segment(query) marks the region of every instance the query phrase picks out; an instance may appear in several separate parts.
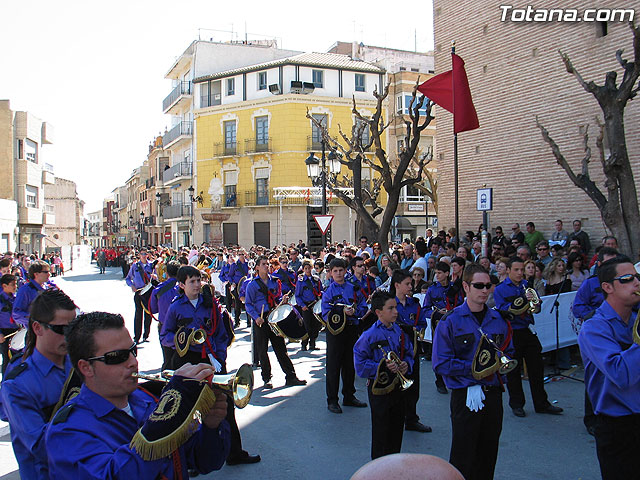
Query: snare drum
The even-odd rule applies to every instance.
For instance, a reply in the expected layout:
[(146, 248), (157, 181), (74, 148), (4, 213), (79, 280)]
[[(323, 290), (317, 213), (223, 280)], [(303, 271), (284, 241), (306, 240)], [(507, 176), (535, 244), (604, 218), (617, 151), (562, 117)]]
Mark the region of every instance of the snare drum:
[(291, 341), (303, 341), (307, 339), (308, 335), (304, 326), (302, 318), (295, 307), (289, 304), (283, 304), (272, 311), (269, 315), (267, 321), (275, 334)]
[(25, 347), (26, 339), (26, 335), (29, 329), (26, 328), (22, 328), (12, 335), (9, 341), (9, 349), (15, 352), (22, 351)]
[(312, 305), (312, 310), (317, 320), (321, 323), (323, 327), (326, 327), (326, 323), (322, 317), (322, 303), (321, 299), (319, 299)]

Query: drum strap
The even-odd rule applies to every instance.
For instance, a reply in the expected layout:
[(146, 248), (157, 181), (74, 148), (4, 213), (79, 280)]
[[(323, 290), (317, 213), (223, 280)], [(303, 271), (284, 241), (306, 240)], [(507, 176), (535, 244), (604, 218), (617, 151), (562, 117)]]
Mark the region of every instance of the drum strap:
[(138, 272), (142, 278), (145, 284), (149, 283), (149, 277), (142, 266), (140, 262), (138, 261), (136, 264)]
[(500, 350), (503, 351), (506, 349), (511, 341), (513, 333), (512, 327), (510, 322), (509, 321), (505, 319), (506, 322), (508, 327), (508, 331), (503, 344), (500, 346)]
[(404, 360), (405, 352), (405, 334), (401, 329), (400, 348), (400, 359), (403, 360)]
[(414, 326), (417, 326), (421, 311), (421, 307), (419, 303), (418, 303), (417, 307), (417, 311), (416, 316), (414, 320)]

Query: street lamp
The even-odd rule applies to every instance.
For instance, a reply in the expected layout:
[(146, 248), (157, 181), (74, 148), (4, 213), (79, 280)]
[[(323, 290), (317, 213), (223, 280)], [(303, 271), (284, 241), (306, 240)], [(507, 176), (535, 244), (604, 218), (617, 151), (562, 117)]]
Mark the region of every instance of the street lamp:
[(140, 224), (139, 222), (140, 228), (140, 247), (144, 246), (143, 245), (144, 227), (144, 218), (145, 220), (144, 212), (141, 211), (140, 214)]
[(187, 190), (189, 191), (190, 199), (191, 203), (190, 208), (190, 245), (193, 245), (193, 226), (194, 220), (193, 221), (194, 200), (194, 194), (195, 190), (192, 184)]

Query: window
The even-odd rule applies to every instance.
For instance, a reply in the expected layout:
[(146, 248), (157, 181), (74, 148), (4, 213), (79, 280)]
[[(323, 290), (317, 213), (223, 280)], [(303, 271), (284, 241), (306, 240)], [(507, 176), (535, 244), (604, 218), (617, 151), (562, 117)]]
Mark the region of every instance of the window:
[(26, 185), (25, 190), (26, 188), (26, 206), (32, 208), (38, 208), (38, 188), (30, 185)]
[(236, 154), (236, 124), (235, 119), (231, 121), (224, 121), (225, 141), (225, 154)]
[(267, 72), (259, 72), (258, 75), (258, 90), (265, 90), (267, 87)]
[(268, 138), (269, 140), (268, 131), (268, 116), (262, 116), (260, 117), (256, 117), (255, 121), (256, 133), (256, 151), (268, 151)]
[[(312, 122), (312, 150), (321, 150), (322, 134), (322, 129), (318, 128), (315, 123)], [(313, 114), (312, 116), (315, 120), (326, 128), (327, 126), (327, 114)]]
[(211, 82), (205, 82), (200, 85), (200, 107), (202, 108), (210, 106), (210, 88)]
[(210, 106), (221, 105), (221, 81), (219, 80), (217, 81), (210, 81), (202, 83), (200, 87), (200, 107), (202, 108)]
[(397, 147), (398, 155), (404, 148), (404, 141), (405, 140), (399, 139), (397, 141)]
[(235, 93), (235, 80), (234, 78), (230, 78), (228, 79), (227, 80), (227, 96), (233, 96)]
[(34, 163), (37, 163), (37, 143), (29, 139), (25, 139), (25, 158), (30, 161)]
[(371, 192), (372, 187), (371, 176), (371, 168), (363, 167), (362, 166), (361, 173), (361, 186), (363, 190), (367, 190), (370, 194)]
[(368, 124), (362, 120), (356, 117), (356, 135), (360, 135), (361, 142), (360, 142), (363, 148), (367, 146), (370, 140), (370, 129)]
[(312, 70), (312, 81), (315, 87), (318, 88), (323, 88), (323, 70)]
[(225, 206), (229, 207), (233, 207), (237, 206), (237, 170), (231, 171), (225, 171), (224, 176)]
[[(412, 107), (412, 94), (404, 93), (406, 94), (399, 95), (396, 100), (396, 112), (399, 114), (409, 115), (409, 109), (415, 107), (415, 103)], [(425, 97), (423, 105), (419, 110), (420, 115), (422, 116), (426, 115), (427, 109), (426, 107), (429, 99)], [(421, 96), (417, 94), (415, 102), (419, 102)]]
[(269, 176), (269, 168), (258, 168), (255, 170), (256, 184), (256, 205), (268, 205), (269, 203), (268, 178)]
[(360, 92), (365, 92), (365, 75), (363, 74), (355, 74), (355, 91)]
[(192, 150), (188, 149), (184, 151), (184, 162), (187, 163), (191, 163), (191, 151)]

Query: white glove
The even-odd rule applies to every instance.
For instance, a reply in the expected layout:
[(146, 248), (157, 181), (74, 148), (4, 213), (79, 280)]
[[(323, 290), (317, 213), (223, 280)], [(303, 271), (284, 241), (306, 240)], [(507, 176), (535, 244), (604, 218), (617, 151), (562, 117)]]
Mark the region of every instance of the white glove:
[(528, 328), (531, 332), (532, 334), (537, 335), (536, 329), (535, 328), (533, 324), (530, 324), (529, 323)]
[(483, 400), (486, 399), (481, 385), (474, 385), (467, 388), (467, 393), (466, 404), (467, 408), (471, 411), (476, 412), (480, 410), (484, 407)]
[(221, 372), (222, 368), (222, 366), (218, 360), (210, 353), (208, 355), (210, 361), (216, 372), (216, 373)]

